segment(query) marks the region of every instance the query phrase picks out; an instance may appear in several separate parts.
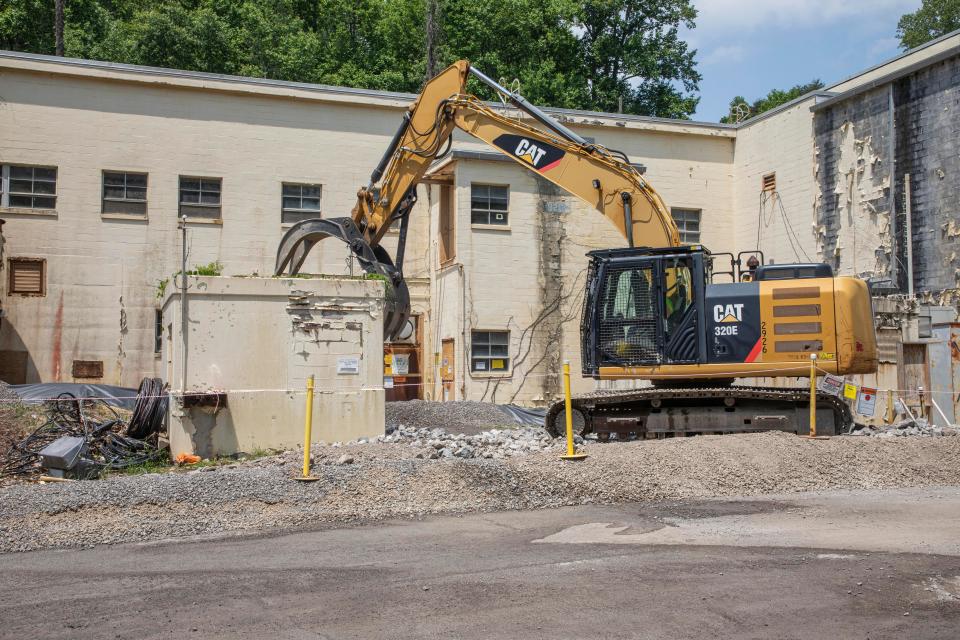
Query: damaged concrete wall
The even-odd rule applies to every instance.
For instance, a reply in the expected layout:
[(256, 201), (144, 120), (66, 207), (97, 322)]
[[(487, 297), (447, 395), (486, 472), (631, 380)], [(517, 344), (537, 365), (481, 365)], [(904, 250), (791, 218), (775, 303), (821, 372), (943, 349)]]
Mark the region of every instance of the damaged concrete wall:
[[(893, 85), (896, 119), (896, 154), (898, 234), (899, 258), (906, 262), (905, 237), (904, 174), (911, 175), (914, 284), (915, 290), (925, 295), (926, 303), (958, 305), (957, 287), (960, 282), (960, 252), (958, 218), (960, 214), (960, 74), (960, 57), (953, 57), (898, 80)], [(901, 272), (900, 284), (906, 291), (906, 274)]]
[(892, 166), (891, 143), (891, 114), (889, 106), (889, 88), (881, 87), (816, 112), (814, 119), (814, 138), (817, 156), (816, 175), (816, 233), (818, 259), (833, 266), (836, 273), (880, 280), (890, 278), (892, 242), (890, 214), (892, 202), (890, 188)]
[(169, 432), (172, 452), (210, 456), (264, 448), (292, 448), (303, 441), (306, 378), (315, 376), (313, 439), (331, 442), (381, 435), (384, 428), (384, 396), (381, 355), (384, 290), (383, 282), (342, 277), (309, 279), (192, 277), (188, 279), (186, 344), (184, 351), (179, 294), (169, 291), (163, 305), (165, 376), (174, 391), (180, 391), (185, 353), (186, 357), (186, 392), (207, 392), (204, 397), (188, 396), (186, 405), (176, 399), (171, 403)]

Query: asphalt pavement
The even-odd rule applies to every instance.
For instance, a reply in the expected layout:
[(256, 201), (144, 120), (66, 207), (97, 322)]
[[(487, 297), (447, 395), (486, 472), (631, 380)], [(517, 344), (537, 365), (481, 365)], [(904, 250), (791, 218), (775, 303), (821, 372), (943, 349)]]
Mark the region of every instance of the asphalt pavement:
[(798, 494), (746, 499), (582, 507), (397, 521), (331, 529), (170, 541), (0, 555), (0, 638), (267, 638), (271, 640), (306, 640), (352, 638), (546, 638), (897, 638), (958, 638), (960, 629), (960, 488), (946, 488)]

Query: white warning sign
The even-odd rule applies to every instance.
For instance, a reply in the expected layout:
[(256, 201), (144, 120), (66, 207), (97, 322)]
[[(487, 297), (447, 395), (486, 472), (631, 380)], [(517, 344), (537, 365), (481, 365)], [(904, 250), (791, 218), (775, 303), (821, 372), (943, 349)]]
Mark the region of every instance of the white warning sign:
[(877, 390), (872, 388), (861, 387), (858, 394), (856, 410), (858, 414), (869, 417), (873, 416), (875, 412)]

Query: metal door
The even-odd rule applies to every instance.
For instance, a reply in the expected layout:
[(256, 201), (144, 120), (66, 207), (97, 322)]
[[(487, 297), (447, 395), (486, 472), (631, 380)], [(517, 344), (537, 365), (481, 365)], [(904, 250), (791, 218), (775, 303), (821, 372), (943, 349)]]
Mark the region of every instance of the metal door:
[(454, 339), (443, 339), (442, 344), (440, 370), (440, 376), (442, 385), (441, 400), (446, 401), (451, 401), (456, 399), (455, 395), (455, 343)]

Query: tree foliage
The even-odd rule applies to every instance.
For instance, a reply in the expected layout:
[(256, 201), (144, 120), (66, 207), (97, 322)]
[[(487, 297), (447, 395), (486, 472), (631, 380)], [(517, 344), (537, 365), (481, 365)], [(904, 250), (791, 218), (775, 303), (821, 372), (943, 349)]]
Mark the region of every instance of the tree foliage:
[(923, 0), (921, 7), (916, 12), (904, 14), (898, 22), (897, 34), (900, 39), (902, 48), (908, 49), (917, 47), (931, 40), (955, 30), (960, 29), (960, 0)]
[[(426, 75), (425, 0), (71, 0), (66, 3), (65, 51), (67, 56), (191, 70), (400, 91), (418, 92)], [(438, 13), (434, 53), (441, 66), (464, 57), (493, 77), (518, 82), (524, 95), (535, 103), (579, 109), (616, 111), (622, 101), (624, 112), (669, 117), (688, 117), (696, 107), (699, 77), (693, 58), (695, 53), (680, 36), (680, 28), (693, 28), (696, 12), (687, 0), (435, 0)], [(0, 48), (50, 54), (54, 51), (53, 0), (6, 0), (0, 4)]]
[(720, 121), (724, 123), (742, 122), (797, 98), (807, 93), (824, 87), (823, 82), (817, 78), (808, 83), (796, 85), (786, 90), (773, 89), (767, 95), (750, 103), (742, 96), (737, 96), (730, 101), (730, 111), (729, 115), (722, 117)]

